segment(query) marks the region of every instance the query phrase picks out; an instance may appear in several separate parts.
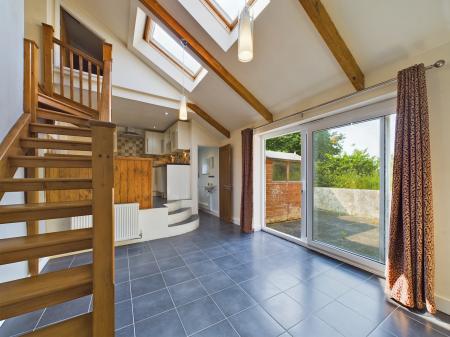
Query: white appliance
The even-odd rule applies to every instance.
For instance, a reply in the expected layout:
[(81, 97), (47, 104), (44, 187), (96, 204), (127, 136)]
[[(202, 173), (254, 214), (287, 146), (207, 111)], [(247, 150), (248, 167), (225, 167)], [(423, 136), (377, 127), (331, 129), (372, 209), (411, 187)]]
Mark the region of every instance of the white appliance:
[(167, 178), (166, 176), (167, 184), (167, 200), (178, 200), (191, 199), (191, 169), (190, 165), (185, 165), (167, 164)]

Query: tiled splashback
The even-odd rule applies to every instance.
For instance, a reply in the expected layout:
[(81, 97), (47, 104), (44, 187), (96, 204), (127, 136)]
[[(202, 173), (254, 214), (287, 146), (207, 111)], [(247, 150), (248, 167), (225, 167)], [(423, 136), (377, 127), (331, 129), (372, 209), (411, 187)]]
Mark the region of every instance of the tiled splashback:
[(117, 154), (120, 156), (133, 156), (137, 157), (145, 155), (145, 141), (144, 137), (128, 136), (121, 135), (119, 134), (117, 138)]

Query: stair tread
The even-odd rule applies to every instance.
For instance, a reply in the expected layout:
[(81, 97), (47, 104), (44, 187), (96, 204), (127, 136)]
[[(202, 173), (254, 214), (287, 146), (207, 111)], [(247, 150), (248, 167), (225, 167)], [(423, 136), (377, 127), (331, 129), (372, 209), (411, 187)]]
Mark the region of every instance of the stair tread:
[(51, 106), (56, 109), (65, 110), (67, 111), (65, 112), (74, 112), (78, 114), (82, 114), (87, 116), (91, 116), (92, 115), (92, 111), (90, 112), (86, 109), (80, 107), (55, 97), (52, 97), (42, 93), (38, 93), (38, 103), (40, 103), (46, 105)]
[(61, 155), (57, 155), (43, 156), (11, 156), (7, 158), (13, 166), (20, 167), (60, 167), (83, 168), (88, 168), (92, 166), (92, 156), (65, 155)]
[(33, 220), (40, 220), (60, 218), (82, 215), (87, 215), (92, 213), (92, 200), (84, 200), (82, 201), (69, 201), (53, 203), (41, 203), (19, 204), (0, 206), (0, 223), (9, 223)]
[(78, 119), (89, 121), (90, 119), (91, 118), (81, 116), (73, 115), (63, 112), (49, 109), (45, 108), (38, 107), (37, 110), (38, 113), (40, 111), (47, 112), (57, 115), (61, 115), (71, 117)]
[(76, 127), (61, 125), (55, 125), (39, 123), (30, 123), (30, 131), (37, 133), (53, 134), (64, 135), (70, 135), (82, 137), (91, 137), (91, 129), (83, 127)]
[(168, 212), (169, 215), (172, 215), (181, 213), (187, 210), (191, 209), (191, 207), (184, 207), (180, 208), (176, 210)]
[(83, 265), (83, 266), (45, 274), (41, 274), (0, 284), (0, 319), (5, 319), (17, 314), (22, 314), (37, 309), (42, 305), (48, 306), (64, 302), (79, 297), (83, 293), (90, 293), (92, 286), (92, 265)]
[(88, 141), (68, 140), (62, 139), (48, 139), (40, 138), (28, 137), (24, 137), (20, 139), (23, 140), (30, 141), (39, 142), (43, 142), (41, 143), (50, 142), (69, 144), (79, 144), (88, 145), (92, 144), (92, 142)]
[(187, 219), (180, 222), (172, 223), (174, 224), (169, 224), (168, 227), (173, 227), (182, 225), (190, 223), (198, 219), (200, 219), (199, 218), (198, 214), (193, 214)]
[(92, 247), (92, 227), (86, 229), (72, 230), (41, 234), (10, 238), (0, 240), (0, 264), (4, 264), (16, 262), (39, 257), (50, 256), (77, 251), (83, 249), (88, 249)]
[(92, 179), (88, 178), (7, 178), (5, 179), (0, 179), (0, 192), (25, 191), (53, 190), (85, 189), (92, 189)]

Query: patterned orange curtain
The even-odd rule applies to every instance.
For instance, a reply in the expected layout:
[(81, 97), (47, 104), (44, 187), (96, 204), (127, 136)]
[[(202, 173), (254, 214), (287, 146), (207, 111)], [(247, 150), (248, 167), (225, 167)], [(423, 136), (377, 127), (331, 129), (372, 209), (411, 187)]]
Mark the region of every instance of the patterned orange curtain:
[(389, 234), (386, 287), (391, 297), (409, 308), (426, 309), (432, 313), (436, 312), (434, 293), (434, 231), (432, 197), (430, 146), (429, 131), (429, 123), (425, 71), (424, 64), (419, 64), (398, 72), (398, 88), (396, 132), (395, 149), (393, 171), (393, 186)]
[(241, 203), (240, 221), (241, 231), (245, 233), (249, 233), (253, 232), (252, 222), (253, 212), (253, 129), (245, 129), (241, 131), (242, 139), (242, 180)]

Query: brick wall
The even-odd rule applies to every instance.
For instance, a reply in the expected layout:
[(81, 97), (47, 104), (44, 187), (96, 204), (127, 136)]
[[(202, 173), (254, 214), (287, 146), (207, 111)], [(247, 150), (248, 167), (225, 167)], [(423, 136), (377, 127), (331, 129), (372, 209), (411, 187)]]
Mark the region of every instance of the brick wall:
[(301, 182), (289, 181), (272, 181), (272, 166), (273, 160), (269, 158), (266, 158), (266, 224), (272, 223), (297, 220), (301, 218), (301, 190), (302, 186)]

